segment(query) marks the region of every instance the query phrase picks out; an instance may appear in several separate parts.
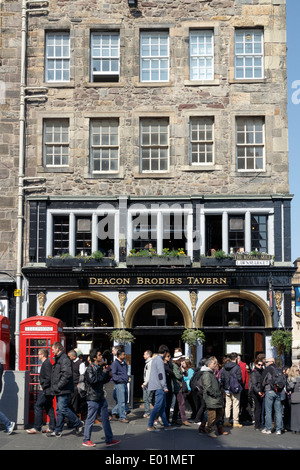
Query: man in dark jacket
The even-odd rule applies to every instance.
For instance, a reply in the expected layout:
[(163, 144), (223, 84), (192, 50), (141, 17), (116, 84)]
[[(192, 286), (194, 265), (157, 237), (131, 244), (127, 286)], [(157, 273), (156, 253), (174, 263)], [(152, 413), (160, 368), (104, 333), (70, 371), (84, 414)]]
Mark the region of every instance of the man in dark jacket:
[[(239, 423), (240, 401), (241, 392), (243, 389), (243, 382), (241, 368), (237, 363), (237, 359), (238, 355), (235, 353), (231, 353), (229, 356), (229, 362), (224, 363), (223, 369), (221, 375), (221, 383), (223, 388), (225, 392), (225, 413), (224, 426), (231, 426), (229, 421), (231, 414), (231, 410), (233, 417), (233, 427), (242, 427), (242, 424)], [(236, 377), (237, 387), (234, 391), (232, 388), (231, 379), (234, 375)]]
[(62, 435), (64, 424), (64, 418), (68, 418), (68, 426), (76, 428), (76, 432), (78, 435), (82, 432), (84, 424), (70, 409), (68, 406), (69, 396), (74, 390), (72, 365), (70, 359), (66, 353), (64, 353), (64, 349), (61, 343), (55, 342), (52, 346), (52, 351), (54, 355), (54, 363), (52, 368), (51, 381), (51, 386), (54, 394), (57, 400), (57, 405), (56, 409), (57, 417), (56, 426), (54, 432), (48, 435), (59, 437)]
[(49, 429), (52, 433), (55, 428), (55, 415), (53, 405), (53, 393), (51, 387), (51, 381), (52, 365), (48, 355), (49, 354), (47, 349), (38, 349), (38, 357), (42, 364), (39, 377), (40, 385), (41, 388), (34, 408), (35, 410), (34, 427), (26, 431), (30, 434), (35, 434), (42, 430), (43, 420), (43, 410), (45, 410), (50, 419), (49, 425)]
[(86, 396), (88, 409), (88, 415), (85, 423), (83, 445), (87, 447), (94, 447), (95, 445), (91, 440), (92, 427), (95, 422), (96, 417), (98, 412), (100, 415), (103, 428), (105, 434), (106, 446), (111, 446), (116, 444), (121, 441), (113, 439), (113, 436), (109, 420), (108, 405), (104, 396), (103, 385), (109, 381), (112, 373), (102, 368), (102, 355), (100, 350), (94, 349), (90, 353), (90, 358), (92, 362), (87, 368), (85, 375)]
[(206, 366), (202, 367), (203, 374), (201, 379), (202, 383), (204, 400), (206, 404), (207, 410), (207, 435), (211, 437), (217, 437), (217, 435), (214, 431), (214, 427), (216, 424), (219, 435), (227, 435), (228, 433), (223, 431), (222, 425), (223, 413), (223, 395), (218, 381), (215, 375), (215, 370), (217, 366), (217, 359), (214, 357), (209, 357), (206, 362)]
[(276, 434), (280, 435), (282, 432), (283, 424), (282, 413), (281, 398), (281, 394), (282, 390), (274, 390), (272, 384), (273, 380), (272, 379), (277, 369), (274, 358), (268, 358), (266, 361), (266, 367), (263, 372), (262, 377), (262, 384), (265, 395), (265, 429), (262, 430), (262, 433), (267, 434), (271, 434), (272, 418), (273, 409), (274, 409), (275, 421)]
[(126, 418), (126, 392), (128, 380), (127, 365), (125, 359), (125, 352), (120, 349), (117, 352), (115, 361), (111, 365), (112, 379), (115, 385), (115, 388), (117, 404), (112, 410), (112, 417), (117, 420), (116, 416), (119, 415), (119, 420), (124, 423), (130, 422)]

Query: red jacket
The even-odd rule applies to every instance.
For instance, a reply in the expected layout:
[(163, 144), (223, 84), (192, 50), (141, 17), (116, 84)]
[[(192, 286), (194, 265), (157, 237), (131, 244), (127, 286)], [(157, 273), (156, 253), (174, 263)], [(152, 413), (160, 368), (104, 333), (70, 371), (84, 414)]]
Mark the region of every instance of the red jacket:
[(239, 365), (241, 369), (243, 382), (246, 390), (247, 388), (248, 390), (248, 386), (249, 378), (246, 363), (245, 363), (241, 361), (237, 364)]

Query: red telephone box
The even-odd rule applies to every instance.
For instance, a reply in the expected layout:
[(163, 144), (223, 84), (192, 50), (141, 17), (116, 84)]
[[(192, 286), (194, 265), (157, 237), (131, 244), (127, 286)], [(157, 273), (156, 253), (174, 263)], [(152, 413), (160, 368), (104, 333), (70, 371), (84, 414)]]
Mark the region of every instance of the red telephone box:
[(3, 362), (3, 366), (5, 370), (9, 370), (9, 363), (10, 341), (10, 321), (7, 317), (3, 316), (0, 315), (0, 349), (1, 359)]
[(20, 331), (19, 366), (20, 370), (29, 370), (29, 422), (34, 422), (34, 407), (39, 391), (39, 374), (41, 366), (38, 357), (38, 349), (48, 349), (50, 361), (53, 361), (53, 356), (51, 346), (54, 342), (59, 342), (65, 347), (65, 337), (63, 333), (63, 325), (62, 321), (54, 317), (44, 316), (34, 316), (26, 319), (20, 322)]

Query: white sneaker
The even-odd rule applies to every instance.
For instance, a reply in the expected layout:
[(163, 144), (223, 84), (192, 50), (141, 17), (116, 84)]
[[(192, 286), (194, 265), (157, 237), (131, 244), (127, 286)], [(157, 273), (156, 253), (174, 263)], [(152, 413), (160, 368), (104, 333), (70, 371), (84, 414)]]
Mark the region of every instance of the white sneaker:
[(263, 429), (261, 432), (265, 434), (271, 434), (271, 431), (269, 430)]
[(13, 431), (15, 427), (15, 422), (11, 422), (9, 426), (7, 428), (7, 434), (10, 435)]

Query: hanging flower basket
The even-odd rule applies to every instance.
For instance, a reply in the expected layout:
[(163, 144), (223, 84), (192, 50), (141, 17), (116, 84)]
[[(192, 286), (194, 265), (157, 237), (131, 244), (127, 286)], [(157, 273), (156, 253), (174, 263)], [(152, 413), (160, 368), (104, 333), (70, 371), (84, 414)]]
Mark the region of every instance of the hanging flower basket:
[(113, 341), (119, 344), (121, 344), (125, 345), (128, 343), (133, 343), (135, 340), (135, 338), (132, 333), (124, 329), (119, 329), (113, 331), (110, 336), (111, 341)]
[(291, 351), (293, 338), (292, 340), (292, 332), (287, 330), (277, 330), (272, 332), (271, 337), (271, 346), (276, 347), (278, 356), (280, 356), (284, 353), (288, 353)]
[(189, 345), (190, 347), (194, 346), (198, 343), (203, 344), (201, 343), (205, 342), (205, 337), (204, 333), (200, 330), (196, 329), (186, 329), (183, 333), (181, 337), (183, 341)]

